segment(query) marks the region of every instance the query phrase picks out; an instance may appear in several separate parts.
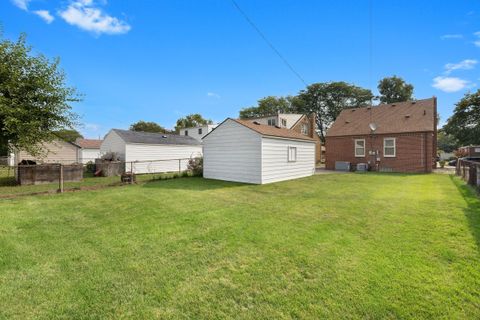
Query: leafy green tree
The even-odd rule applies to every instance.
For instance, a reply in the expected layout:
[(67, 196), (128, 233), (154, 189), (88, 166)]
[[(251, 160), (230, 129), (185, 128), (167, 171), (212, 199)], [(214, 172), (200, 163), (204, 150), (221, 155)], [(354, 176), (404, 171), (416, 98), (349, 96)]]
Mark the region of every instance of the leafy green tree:
[(292, 113), (296, 112), (299, 108), (302, 101), (298, 97), (294, 96), (280, 97), (268, 96), (258, 100), (257, 106), (248, 107), (241, 110), (239, 114), (240, 118), (243, 119), (253, 118), (267, 116), (278, 113)]
[(60, 138), (66, 141), (70, 142), (74, 142), (79, 138), (83, 138), (83, 136), (77, 130), (73, 129), (63, 129), (56, 131), (56, 135)]
[(209, 119), (205, 119), (199, 114), (191, 114), (177, 120), (176, 124), (175, 129), (178, 133), (179, 129), (192, 127), (201, 126), (209, 124), (213, 124), (213, 121)]
[(370, 105), (373, 95), (371, 91), (345, 82), (331, 82), (327, 83), (317, 83), (310, 85), (304, 90), (301, 91), (298, 97), (302, 102), (298, 104), (298, 111), (305, 114), (316, 113), (317, 129), (322, 140), (325, 141), (325, 136), (327, 130), (335, 120), (341, 111), (346, 108), (360, 107)]
[(390, 77), (386, 77), (379, 81), (378, 88), (380, 94), (379, 98), (381, 103), (392, 103), (413, 100), (413, 93), (414, 89), (413, 85), (406, 83), (402, 78), (395, 76)]
[(457, 103), (452, 116), (448, 119), (446, 124), (443, 129), (448, 134), (455, 138), (461, 146), (472, 145), (480, 145), (480, 89), (476, 93), (468, 93)]
[(131, 131), (147, 132), (158, 133), (171, 133), (171, 131), (165, 128), (154, 122), (148, 122), (141, 120), (137, 122), (132, 124), (129, 129)]
[(32, 154), (37, 155), (42, 153), (41, 143), (51, 141), (56, 138), (55, 131), (65, 128), (73, 128), (76, 124), (77, 116), (72, 112), (71, 103), (80, 101), (79, 96), (74, 88), (67, 87), (65, 74), (59, 67), (59, 58), (51, 61), (42, 55), (31, 55), (31, 47), (26, 44), (26, 37), (23, 33), (17, 41), (0, 39), (0, 145), (6, 146), (7, 144), (16, 149), (24, 150)]
[(437, 134), (437, 147), (438, 149), (448, 153), (452, 152), (457, 149), (458, 149), (459, 145), (457, 140), (451, 135), (444, 132), (444, 130), (440, 129)]

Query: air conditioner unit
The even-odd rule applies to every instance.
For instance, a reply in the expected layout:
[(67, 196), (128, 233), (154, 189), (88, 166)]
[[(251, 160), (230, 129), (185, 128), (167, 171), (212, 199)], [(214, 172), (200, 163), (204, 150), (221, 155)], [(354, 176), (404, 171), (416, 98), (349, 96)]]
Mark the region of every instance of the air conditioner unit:
[(335, 164), (335, 170), (338, 171), (350, 171), (350, 162), (340, 161), (336, 161)]
[(364, 172), (368, 171), (368, 164), (364, 163), (358, 163), (356, 166), (356, 170), (360, 172)]

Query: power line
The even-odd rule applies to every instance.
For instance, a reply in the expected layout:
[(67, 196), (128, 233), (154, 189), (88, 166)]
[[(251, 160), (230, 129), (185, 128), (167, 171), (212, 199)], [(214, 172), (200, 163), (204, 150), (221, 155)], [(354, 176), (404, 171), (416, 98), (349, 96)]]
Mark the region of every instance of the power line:
[(265, 42), (274, 52), (283, 62), (294, 74), (305, 86), (309, 86), (308, 85), (301, 75), (300, 75), (286, 59), (275, 47), (268, 39), (264, 34), (255, 24), (241, 8), (235, 0), (231, 0), (234, 6), (240, 13), (244, 18), (252, 27), (259, 35)]

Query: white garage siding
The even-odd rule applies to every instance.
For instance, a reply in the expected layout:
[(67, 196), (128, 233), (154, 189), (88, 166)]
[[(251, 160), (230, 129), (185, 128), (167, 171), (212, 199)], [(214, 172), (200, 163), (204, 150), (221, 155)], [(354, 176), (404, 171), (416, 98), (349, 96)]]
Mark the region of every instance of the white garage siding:
[(114, 152), (119, 156), (120, 160), (125, 160), (125, 155), (126, 145), (123, 139), (116, 133), (112, 130), (105, 136), (100, 148), (100, 152), (102, 155), (110, 152)]
[(261, 182), (261, 136), (255, 132), (232, 120), (228, 120), (208, 135), (204, 140), (204, 178), (259, 184)]
[[(162, 145), (140, 144), (126, 144), (126, 170), (131, 171), (131, 165), (127, 162), (138, 161), (149, 161), (147, 162), (133, 164), (133, 171), (138, 174), (145, 173), (151, 173), (166, 172), (179, 171), (179, 164), (182, 171), (187, 169), (188, 160), (183, 160), (181, 161), (172, 159), (184, 159), (203, 155), (202, 154), (202, 145)], [(167, 161), (157, 161), (159, 160), (169, 160)]]
[(101, 154), (100, 149), (81, 149), (80, 154), (80, 162), (84, 164), (88, 163), (89, 161), (94, 162), (96, 161), (94, 160), (100, 158)]
[[(269, 183), (310, 176), (314, 174), (315, 166), (315, 143), (307, 141), (290, 140), (278, 138), (271, 138), (263, 137), (262, 142), (262, 183)], [(295, 162), (288, 162), (288, 147), (295, 147), (296, 149), (297, 157)]]

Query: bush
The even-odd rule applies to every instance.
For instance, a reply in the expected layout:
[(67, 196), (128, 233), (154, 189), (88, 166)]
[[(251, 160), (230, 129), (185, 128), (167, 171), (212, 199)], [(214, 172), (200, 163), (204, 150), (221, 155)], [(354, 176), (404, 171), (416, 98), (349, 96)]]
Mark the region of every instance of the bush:
[(109, 152), (103, 155), (102, 155), (101, 159), (104, 161), (120, 161), (120, 157), (114, 152)]
[(190, 158), (187, 165), (188, 170), (190, 170), (191, 171), (193, 176), (203, 177), (203, 157), (193, 157), (195, 158)]
[(86, 166), (85, 166), (87, 174), (88, 173), (94, 173), (95, 171), (95, 163), (91, 162), (93, 161), (88, 161), (90, 162), (87, 162)]
[(445, 160), (441, 160), (440, 162), (439, 160), (440, 168), (444, 168), (446, 163), (448, 162)]

